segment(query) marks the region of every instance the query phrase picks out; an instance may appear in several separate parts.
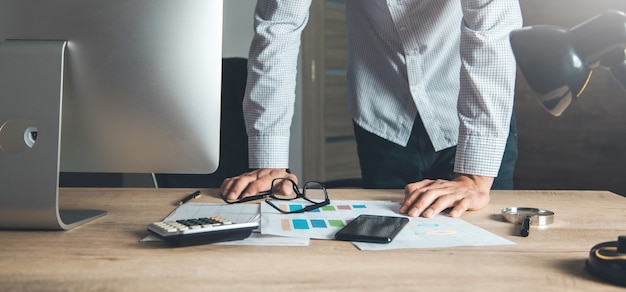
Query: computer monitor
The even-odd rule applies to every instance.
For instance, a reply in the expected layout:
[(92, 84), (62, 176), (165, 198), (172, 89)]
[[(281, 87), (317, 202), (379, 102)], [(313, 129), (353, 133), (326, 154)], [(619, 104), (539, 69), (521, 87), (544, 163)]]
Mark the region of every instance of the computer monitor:
[(218, 166), (219, 148), (222, 35), (222, 0), (0, 0), (0, 229), (69, 229), (105, 214), (99, 210), (58, 210), (59, 172), (213, 173)]

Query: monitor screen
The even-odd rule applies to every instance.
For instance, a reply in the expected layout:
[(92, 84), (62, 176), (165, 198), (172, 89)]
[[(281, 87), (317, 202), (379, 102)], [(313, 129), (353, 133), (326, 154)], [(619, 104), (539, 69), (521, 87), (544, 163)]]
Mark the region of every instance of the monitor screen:
[[(0, 227), (48, 229), (33, 221), (22, 226), (3, 222), (22, 213), (45, 213), (39, 201), (52, 196), (56, 205), (60, 171), (78, 172), (211, 173), (218, 167), (219, 147), (222, 34), (222, 0), (0, 0), (0, 167), (2, 191), (0, 195)], [(59, 225), (67, 225), (61, 217)]]

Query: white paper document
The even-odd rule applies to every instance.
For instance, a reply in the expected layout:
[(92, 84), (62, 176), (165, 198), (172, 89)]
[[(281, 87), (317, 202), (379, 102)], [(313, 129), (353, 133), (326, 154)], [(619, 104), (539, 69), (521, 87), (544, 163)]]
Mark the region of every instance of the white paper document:
[(352, 242), (355, 246), (362, 250), (383, 250), (409, 248), (438, 248), (470, 246), (509, 245), (515, 244), (515, 243), (458, 218), (452, 218), (441, 214), (432, 218), (423, 218), (421, 217), (411, 218), (409, 222), (390, 244), (381, 244), (358, 242)]
[[(267, 204), (261, 204), (261, 233), (275, 235), (293, 237), (303, 237), (317, 239), (334, 239), (334, 234), (349, 222), (361, 214), (366, 214), (396, 216), (403, 216), (398, 214), (399, 204), (387, 201), (351, 201), (333, 200), (330, 204), (315, 210), (303, 213), (283, 214)], [(301, 209), (303, 204), (311, 204), (305, 201), (295, 200), (291, 201), (273, 201), (273, 203), (283, 210)]]
[(217, 216), (224, 218), (233, 222), (242, 223), (258, 221), (260, 216), (259, 209), (259, 204), (217, 204), (209, 203), (189, 202), (178, 207), (164, 219), (170, 221), (193, 218)]
[[(384, 201), (349, 201), (333, 200), (331, 204), (311, 212), (291, 214), (283, 214), (266, 204), (261, 204), (261, 234), (320, 239), (334, 239), (334, 234), (349, 222), (361, 214), (397, 216), (410, 218), (409, 222), (390, 244), (353, 242), (360, 250), (380, 250), (410, 248), (440, 248), (462, 246), (507, 245), (514, 243), (474, 225), (467, 223), (461, 219), (439, 215), (433, 218), (412, 218), (398, 213), (399, 203)], [(285, 210), (296, 209), (306, 202), (296, 201), (288, 201), (277, 205)]]

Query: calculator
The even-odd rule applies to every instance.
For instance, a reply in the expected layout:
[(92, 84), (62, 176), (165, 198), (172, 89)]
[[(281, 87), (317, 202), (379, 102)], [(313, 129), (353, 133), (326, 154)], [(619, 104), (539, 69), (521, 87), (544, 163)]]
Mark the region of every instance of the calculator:
[(174, 246), (186, 246), (204, 244), (245, 239), (250, 236), (251, 232), (259, 226), (258, 222), (235, 223), (218, 216), (211, 217), (194, 218), (171, 221), (162, 221), (149, 224), (147, 228), (149, 232), (161, 239)]

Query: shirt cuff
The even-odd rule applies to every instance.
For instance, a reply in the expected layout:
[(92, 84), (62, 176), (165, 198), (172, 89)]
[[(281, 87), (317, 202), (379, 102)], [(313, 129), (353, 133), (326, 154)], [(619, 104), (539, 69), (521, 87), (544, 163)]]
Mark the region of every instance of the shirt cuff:
[(490, 137), (471, 136), (467, 137), (461, 137), (457, 145), (455, 164), (454, 171), (458, 173), (493, 177), (497, 177), (500, 167), (506, 145), (507, 137)]
[(249, 147), (248, 151), (249, 155), (249, 168), (289, 168), (289, 136), (257, 136), (255, 137), (248, 137), (248, 143)]

